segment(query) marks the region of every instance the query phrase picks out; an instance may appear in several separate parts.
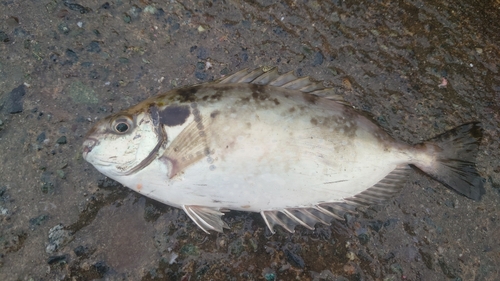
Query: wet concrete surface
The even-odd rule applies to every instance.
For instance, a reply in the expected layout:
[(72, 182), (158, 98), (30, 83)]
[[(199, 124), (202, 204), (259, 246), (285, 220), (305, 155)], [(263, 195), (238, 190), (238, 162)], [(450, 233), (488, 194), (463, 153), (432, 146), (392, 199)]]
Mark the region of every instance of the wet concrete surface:
[[(500, 260), (500, 163), (499, 159), (500, 61), (500, 5), (499, 1), (259, 1), (174, 1), (119, 1), (0, 1), (0, 280), (415, 280), (498, 280)], [(85, 134), (95, 121), (149, 97), (179, 86), (205, 82), (242, 69), (276, 65), (283, 72), (295, 70), (298, 75), (308, 75), (338, 89), (353, 106), (368, 113), (394, 137), (412, 143), (417, 143), (468, 121), (481, 121), (486, 131), (478, 158), (478, 167), (486, 182), (486, 194), (479, 203), (460, 196), (422, 174), (413, 171), (401, 194), (382, 205), (362, 209), (358, 214), (312, 231), (299, 227), (293, 235), (280, 230), (272, 236), (258, 214), (232, 212), (223, 217), (232, 229), (206, 235), (181, 211), (147, 199), (104, 177), (82, 159), (80, 149)]]

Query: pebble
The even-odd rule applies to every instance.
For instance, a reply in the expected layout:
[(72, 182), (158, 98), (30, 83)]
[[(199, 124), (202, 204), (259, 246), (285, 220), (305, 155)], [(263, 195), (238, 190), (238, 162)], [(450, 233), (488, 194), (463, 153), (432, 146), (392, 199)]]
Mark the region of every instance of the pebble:
[(37, 143), (41, 144), (42, 143), (43, 143), (46, 138), (46, 136), (45, 132), (43, 132), (39, 134), (36, 139)]
[(108, 267), (104, 261), (99, 261), (94, 264), (93, 267), (97, 272), (99, 274), (102, 276), (103, 275), (107, 272), (109, 268)]
[(78, 246), (72, 251), (76, 254), (75, 255), (79, 257), (84, 255), (88, 253), (88, 248), (81, 245), (79, 246)]
[(91, 9), (75, 3), (71, 3), (67, 0), (64, 0), (63, 2), (66, 7), (73, 11), (77, 11), (81, 13), (82, 14), (88, 13), (92, 11)]
[(10, 40), (9, 36), (5, 32), (0, 30), (0, 41), (5, 42), (3, 43), (8, 43)]
[(63, 262), (66, 260), (66, 255), (58, 255), (56, 256), (50, 256), (48, 259), (48, 264), (51, 265), (56, 263)]
[(370, 238), (368, 234), (367, 233), (363, 233), (359, 235), (358, 234), (358, 239), (361, 245), (365, 245), (367, 242), (368, 244), (368, 242)]
[(40, 226), (43, 221), (45, 221), (48, 217), (49, 216), (44, 214), (34, 218), (31, 218), (29, 221), (30, 226), (32, 229), (36, 226)]
[(319, 51), (315, 53), (312, 66), (317, 66), (322, 64), (324, 60), (324, 58), (323, 54)]
[(71, 30), (70, 29), (67, 25), (66, 23), (62, 23), (58, 25), (58, 30), (64, 34), (66, 35), (70, 33)]
[(59, 177), (59, 178), (64, 179), (66, 178), (65, 175), (64, 171), (62, 170), (56, 170), (56, 172)]
[(65, 54), (68, 59), (66, 62), (67, 63), (71, 65), (72, 64), (77, 62), (78, 60), (78, 55), (73, 50), (69, 49), (68, 48), (65, 52)]
[(300, 268), (304, 268), (305, 266), (305, 262), (304, 262), (303, 258), (298, 255), (287, 249), (284, 249), (284, 251), (286, 259), (292, 266)]
[(22, 113), (23, 109), (23, 98), (26, 93), (25, 90), (25, 85), (21, 85), (11, 91), (7, 96), (7, 101), (6, 99), (5, 107), (10, 114)]
[(66, 136), (60, 136), (62, 137), (58, 138), (56, 142), (58, 143), (56, 144), (65, 144), (67, 143), (67, 139)]
[(272, 281), (276, 280), (276, 274), (274, 273), (266, 273), (264, 276), (265, 280), (268, 281)]
[(71, 233), (69, 230), (64, 229), (64, 227), (62, 224), (58, 224), (49, 230), (48, 239), (49, 239), (49, 243), (47, 247), (46, 248), (46, 252), (49, 254), (56, 252), (60, 247), (64, 246), (64, 245), (72, 240)]
[(52, 179), (52, 176), (50, 172), (45, 171), (45, 172), (42, 173), (41, 178), (42, 185), (41, 188), (42, 193), (46, 194), (51, 193), (54, 189), (54, 184), (51, 179)]
[(197, 51), (197, 58), (202, 60), (206, 60), (209, 56), (209, 52), (206, 48), (202, 47), (199, 47)]
[(97, 53), (101, 52), (101, 49), (98, 41), (93, 41), (88, 45), (87, 50), (89, 52)]
[(198, 71), (195, 72), (195, 77), (200, 80), (204, 80), (206, 79), (208, 75), (206, 73)]

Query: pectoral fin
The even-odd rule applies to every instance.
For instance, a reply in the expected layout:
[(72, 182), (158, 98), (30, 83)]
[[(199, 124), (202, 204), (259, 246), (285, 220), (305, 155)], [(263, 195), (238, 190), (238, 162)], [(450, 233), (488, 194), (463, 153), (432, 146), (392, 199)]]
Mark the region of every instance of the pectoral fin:
[(175, 138), (159, 159), (167, 165), (168, 171), (168, 177), (171, 179), (180, 174), (189, 166), (206, 157), (210, 154), (210, 150), (207, 144), (207, 135), (204, 123), (200, 117), (197, 121), (193, 121), (182, 130)]
[(224, 215), (219, 209), (207, 207), (190, 205), (183, 205), (182, 207), (187, 214), (202, 230), (208, 234), (210, 230), (214, 230), (218, 232), (223, 232), (223, 228), (229, 228), (227, 224), (223, 220), (222, 222), (221, 216)]

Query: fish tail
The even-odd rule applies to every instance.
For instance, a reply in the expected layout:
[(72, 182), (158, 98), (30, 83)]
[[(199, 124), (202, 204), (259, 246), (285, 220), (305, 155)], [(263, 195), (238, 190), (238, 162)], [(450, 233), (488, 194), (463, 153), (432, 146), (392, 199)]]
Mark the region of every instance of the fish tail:
[(474, 200), (479, 200), (485, 192), (483, 179), (479, 174), (476, 168), (475, 160), (482, 136), (483, 130), (480, 122), (473, 122), (462, 125), (433, 138), (424, 143), (419, 145), (424, 147), (430, 155), (433, 155), (433, 159), (430, 164), (415, 163), (413, 165), (441, 183), (461, 194)]

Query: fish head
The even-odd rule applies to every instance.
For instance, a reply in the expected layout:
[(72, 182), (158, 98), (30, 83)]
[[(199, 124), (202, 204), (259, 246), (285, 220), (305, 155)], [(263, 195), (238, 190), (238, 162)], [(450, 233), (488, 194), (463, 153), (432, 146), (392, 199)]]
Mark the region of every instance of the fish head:
[(162, 130), (153, 114), (145, 110), (136, 112), (124, 111), (107, 117), (97, 122), (94, 126), (88, 133), (83, 144), (83, 158), (90, 163), (98, 170), (105, 175), (114, 179), (124, 176), (130, 175), (140, 170), (149, 164), (154, 158), (163, 141), (164, 135)]

